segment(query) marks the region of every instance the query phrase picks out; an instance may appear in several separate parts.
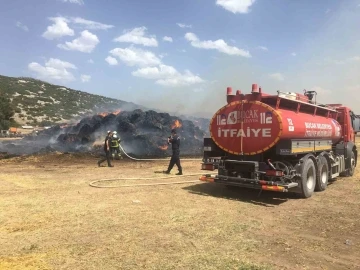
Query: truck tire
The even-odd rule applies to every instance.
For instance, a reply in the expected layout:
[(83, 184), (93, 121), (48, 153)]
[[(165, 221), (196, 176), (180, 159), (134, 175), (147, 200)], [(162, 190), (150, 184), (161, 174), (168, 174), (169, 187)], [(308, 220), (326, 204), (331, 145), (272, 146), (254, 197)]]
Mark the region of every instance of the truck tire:
[(307, 198), (311, 197), (314, 192), (316, 184), (317, 174), (316, 168), (314, 163), (312, 159), (311, 158), (307, 158), (304, 163), (303, 169), (301, 175), (301, 197), (303, 198)]
[(319, 159), (318, 171), (317, 176), (316, 182), (315, 191), (323, 191), (327, 188), (329, 177), (329, 168), (327, 160), (324, 156), (320, 156)]
[(355, 169), (355, 154), (353, 150), (351, 153), (351, 165), (349, 169), (347, 170), (346, 175), (346, 176), (350, 177), (354, 175)]

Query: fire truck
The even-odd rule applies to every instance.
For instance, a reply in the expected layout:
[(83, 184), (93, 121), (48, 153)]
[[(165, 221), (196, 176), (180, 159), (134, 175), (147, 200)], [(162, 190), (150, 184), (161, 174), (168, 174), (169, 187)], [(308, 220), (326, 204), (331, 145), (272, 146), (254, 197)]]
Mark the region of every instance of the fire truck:
[(218, 173), (206, 173), (200, 177), (200, 181), (222, 184), (229, 187), (235, 186), (282, 192), (291, 192), (299, 194), (303, 198), (310, 198), (315, 191), (324, 191), (327, 187), (329, 182), (339, 176), (352, 177), (357, 163), (357, 148), (355, 142), (356, 134), (359, 130), (359, 117), (348, 107), (338, 104), (321, 104), (316, 101), (317, 92), (304, 90), (304, 94), (277, 91), (277, 94), (265, 94), (257, 84), (253, 84), (251, 93), (245, 95), (238, 89), (234, 95), (231, 87), (227, 87), (227, 104), (219, 109), (213, 116), (210, 122), (210, 138), (204, 138), (204, 154), (201, 169)]

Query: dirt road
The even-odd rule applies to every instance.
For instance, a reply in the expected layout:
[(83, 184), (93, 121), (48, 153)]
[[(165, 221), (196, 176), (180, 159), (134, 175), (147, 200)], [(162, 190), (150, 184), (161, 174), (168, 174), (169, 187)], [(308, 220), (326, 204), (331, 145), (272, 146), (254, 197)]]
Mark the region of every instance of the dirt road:
[[(233, 190), (200, 182), (168, 186), (114, 188), (108, 189), (89, 187), (91, 181), (102, 178), (131, 177), (163, 177), (153, 172), (165, 169), (168, 162), (147, 162), (117, 161), (114, 168), (97, 167), (95, 158), (65, 154), (53, 154), (41, 156), (0, 160), (0, 188), (0, 269), (296, 269), (360, 269), (360, 193), (359, 168), (354, 178), (340, 178), (329, 186), (325, 192), (317, 193), (311, 198), (303, 200), (287, 194), (264, 192), (257, 198), (258, 191), (242, 189)], [(184, 173), (200, 173), (200, 162), (183, 161)], [(120, 183), (127, 184), (161, 182), (165, 180), (127, 180)], [(167, 181), (197, 180), (197, 176), (170, 179)], [(119, 185), (120, 181), (115, 181), (106, 185)]]

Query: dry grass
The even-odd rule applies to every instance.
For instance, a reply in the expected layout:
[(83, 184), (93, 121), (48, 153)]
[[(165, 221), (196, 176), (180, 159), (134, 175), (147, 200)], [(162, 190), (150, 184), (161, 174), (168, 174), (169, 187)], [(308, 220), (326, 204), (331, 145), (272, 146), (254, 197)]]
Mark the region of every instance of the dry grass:
[[(114, 168), (97, 168), (95, 158), (54, 153), (44, 156), (14, 158), (0, 161), (2, 171), (0, 175), (1, 192), (0, 201), (0, 269), (254, 269), (359, 269), (360, 239), (360, 200), (359, 169), (354, 178), (340, 178), (326, 190), (306, 200), (300, 200), (288, 194), (265, 192), (258, 198), (258, 191), (241, 189), (230, 190), (224, 187), (200, 183), (182, 185), (107, 189), (92, 188), (87, 184), (96, 179), (122, 177), (163, 177), (153, 172), (165, 169), (168, 162), (135, 162), (117, 161)], [(184, 173), (199, 173), (200, 162), (183, 161)], [(150, 180), (130, 180), (123, 183), (148, 183)], [(198, 177), (184, 177), (180, 180), (192, 180)]]

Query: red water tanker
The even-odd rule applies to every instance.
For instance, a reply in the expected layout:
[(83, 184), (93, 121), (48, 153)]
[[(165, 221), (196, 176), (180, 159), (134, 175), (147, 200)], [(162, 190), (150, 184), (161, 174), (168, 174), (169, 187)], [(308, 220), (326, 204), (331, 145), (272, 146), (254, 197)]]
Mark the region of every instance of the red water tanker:
[(211, 138), (204, 138), (204, 161), (201, 169), (210, 170), (218, 169), (218, 174), (214, 176), (202, 176), (200, 180), (217, 182), (223, 184), (249, 187), (269, 190), (286, 191), (290, 190), (301, 194), (305, 197), (310, 197), (315, 189), (320, 191), (325, 189), (329, 180), (340, 175), (352, 175), (356, 166), (357, 152), (355, 144), (355, 132), (353, 125), (356, 115), (347, 107), (340, 105), (331, 105), (319, 104), (313, 100), (317, 92), (311, 91), (306, 91), (302, 94), (278, 91), (276, 95), (265, 94), (254, 83), (251, 94), (243, 95), (239, 89), (234, 96), (231, 88), (227, 87), (227, 104), (218, 110), (211, 119), (209, 126)]

